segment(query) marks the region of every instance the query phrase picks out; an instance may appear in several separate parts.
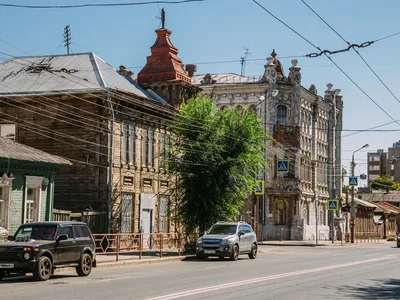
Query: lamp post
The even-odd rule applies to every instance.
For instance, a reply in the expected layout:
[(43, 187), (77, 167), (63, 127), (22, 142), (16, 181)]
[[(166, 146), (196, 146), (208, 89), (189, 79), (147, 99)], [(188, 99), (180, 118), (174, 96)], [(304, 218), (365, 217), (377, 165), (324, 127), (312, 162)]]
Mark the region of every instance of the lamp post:
[[(354, 231), (355, 227), (354, 220), (355, 211), (354, 192), (354, 184), (352, 187), (352, 193), (351, 212), (351, 219), (350, 223), (351, 235), (351, 243), (354, 243)], [(354, 177), (354, 171), (355, 165), (354, 158), (354, 154), (359, 151), (365, 148), (369, 147), (369, 144), (365, 144), (365, 145), (358, 149), (354, 151), (352, 155), (351, 172), (351, 177)]]

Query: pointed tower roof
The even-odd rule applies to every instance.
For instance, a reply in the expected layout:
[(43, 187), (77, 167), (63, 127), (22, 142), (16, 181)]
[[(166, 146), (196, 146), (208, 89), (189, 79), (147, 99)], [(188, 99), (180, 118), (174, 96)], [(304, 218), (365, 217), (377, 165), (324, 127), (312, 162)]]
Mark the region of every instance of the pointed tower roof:
[(138, 73), (137, 82), (144, 85), (157, 82), (178, 81), (182, 81), (191, 84), (191, 79), (185, 71), (182, 61), (178, 56), (178, 49), (174, 47), (170, 39), (171, 31), (165, 28), (162, 28), (155, 31), (157, 35), (157, 38), (154, 44), (151, 48), (151, 55), (147, 57), (147, 62), (144, 68)]

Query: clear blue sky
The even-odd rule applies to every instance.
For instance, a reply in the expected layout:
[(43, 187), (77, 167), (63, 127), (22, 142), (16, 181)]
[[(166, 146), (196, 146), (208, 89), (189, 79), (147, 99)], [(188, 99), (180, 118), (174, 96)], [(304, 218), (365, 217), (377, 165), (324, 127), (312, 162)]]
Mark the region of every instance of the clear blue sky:
[[(0, 14), (1, 38), (33, 55), (66, 53), (66, 49), (62, 47), (63, 29), (66, 24), (71, 24), (73, 52), (94, 52), (114, 66), (143, 66), (155, 38), (154, 30), (160, 26), (158, 5), (144, 6), (39, 10), (1, 7)], [(316, 51), (312, 47), (262, 10), (250, 0), (209, 0), (204, 2), (175, 5), (164, 5), (166, 12), (166, 27), (173, 31), (172, 40), (185, 64), (212, 61), (240, 59), (244, 52), (243, 47), (250, 47), (249, 59), (268, 57), (274, 47), (279, 56), (297, 56)], [(369, 0), (337, 0), (333, 1), (307, 0), (310, 5), (350, 42), (359, 43), (379, 38), (400, 31), (398, 16), (400, 0), (387, 0), (380, 2)], [(315, 83), (321, 96), (329, 83), (342, 90), (344, 105), (344, 129), (363, 129), (390, 122), (390, 118), (381, 111), (324, 57), (318, 58), (299, 58), (299, 64), (302, 68), (302, 81), (305, 88)], [(258, 1), (321, 48), (330, 50), (345, 48), (346, 44), (327, 27), (299, 0)], [(376, 101), (396, 119), (400, 119), (400, 105), (379, 82), (353, 51), (333, 56), (334, 60)], [(399, 63), (400, 35), (360, 50), (363, 56), (399, 98)], [(351, 152), (366, 143), (370, 144), (370, 152), (382, 147), (385, 151), (394, 142), (400, 139), (400, 132), (369, 132), (343, 138), (343, 164), (349, 169)], [(240, 72), (240, 63), (198, 65), (198, 73)], [(51, 5), (93, 3), (94, 0), (47, 1), (43, 0), (0, 0), (0, 3)], [(246, 75), (259, 76), (263, 74), (264, 61), (247, 63)], [(366, 151), (356, 153), (357, 162), (356, 173), (366, 173)], [(24, 54), (0, 42), (0, 51), (19, 56)], [(281, 59), (287, 75), (291, 59)], [(107, 3), (128, 2), (128, 0), (102, 0), (95, 3)], [(399, 125), (393, 124), (380, 129), (400, 129)], [(141, 69), (132, 69), (136, 74)]]

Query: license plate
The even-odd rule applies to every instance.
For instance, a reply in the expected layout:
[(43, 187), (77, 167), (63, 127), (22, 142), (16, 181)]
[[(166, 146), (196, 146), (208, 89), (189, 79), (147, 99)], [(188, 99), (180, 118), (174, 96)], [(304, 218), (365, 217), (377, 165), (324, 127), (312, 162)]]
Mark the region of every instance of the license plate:
[(0, 264), (0, 269), (9, 268), (14, 268), (14, 264)]
[(204, 250), (204, 253), (207, 254), (215, 254), (215, 250)]

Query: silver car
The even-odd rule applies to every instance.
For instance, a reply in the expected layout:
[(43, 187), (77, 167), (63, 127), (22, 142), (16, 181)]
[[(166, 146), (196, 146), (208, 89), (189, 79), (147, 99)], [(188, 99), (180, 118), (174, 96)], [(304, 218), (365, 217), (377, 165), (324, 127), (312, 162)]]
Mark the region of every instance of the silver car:
[(205, 232), (203, 236), (198, 239), (196, 250), (196, 256), (200, 261), (211, 256), (219, 257), (221, 260), (228, 256), (230, 260), (236, 261), (240, 254), (248, 254), (250, 259), (256, 259), (258, 246), (255, 232), (250, 225), (244, 222), (218, 222), (212, 226), (209, 230)]

